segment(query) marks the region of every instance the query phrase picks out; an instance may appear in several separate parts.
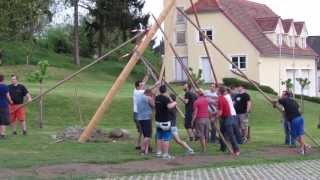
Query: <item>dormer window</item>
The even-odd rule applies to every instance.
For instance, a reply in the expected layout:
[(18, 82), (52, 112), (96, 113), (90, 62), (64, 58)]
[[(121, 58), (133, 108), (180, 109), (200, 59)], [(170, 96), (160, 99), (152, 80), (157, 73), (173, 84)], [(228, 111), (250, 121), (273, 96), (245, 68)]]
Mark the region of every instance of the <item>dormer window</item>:
[[(186, 20), (184, 16), (178, 11), (177, 10), (176, 19), (176, 24), (185, 24), (186, 22)], [(181, 10), (184, 11), (184, 8), (182, 7), (179, 7), (177, 8)]]

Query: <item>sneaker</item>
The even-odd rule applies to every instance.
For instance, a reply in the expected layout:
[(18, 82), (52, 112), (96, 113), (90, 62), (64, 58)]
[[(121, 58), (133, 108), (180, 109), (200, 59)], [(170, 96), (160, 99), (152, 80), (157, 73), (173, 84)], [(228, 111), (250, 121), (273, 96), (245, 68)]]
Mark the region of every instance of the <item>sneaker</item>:
[(140, 146), (136, 146), (135, 149), (136, 150), (141, 150), (141, 147)]
[(158, 158), (161, 158), (162, 157), (162, 153), (161, 152), (157, 152), (155, 156)]
[(189, 155), (194, 155), (195, 154), (194, 150), (190, 149), (192, 150), (187, 150), (186, 154)]
[(166, 160), (170, 160), (174, 159), (174, 156), (172, 156), (168, 154), (165, 155), (164, 156), (163, 154), (162, 159)]
[(240, 156), (240, 151), (235, 151), (234, 154), (236, 156)]
[(17, 135), (17, 132), (15, 131), (14, 130), (12, 134), (14, 135)]
[(298, 154), (299, 153), (301, 155), (305, 155), (305, 150), (299, 150)]
[(22, 134), (25, 135), (27, 135), (27, 131), (24, 130)]
[(247, 138), (243, 138), (242, 144), (246, 144), (248, 141), (248, 139)]

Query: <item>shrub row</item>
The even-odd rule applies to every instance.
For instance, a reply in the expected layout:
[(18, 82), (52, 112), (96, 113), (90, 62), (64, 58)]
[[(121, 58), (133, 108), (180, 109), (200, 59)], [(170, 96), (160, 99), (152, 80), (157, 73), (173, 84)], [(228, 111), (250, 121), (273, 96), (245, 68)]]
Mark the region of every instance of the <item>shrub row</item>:
[[(247, 89), (253, 90), (257, 90), (255, 86), (248, 82), (244, 81), (234, 78), (224, 78), (223, 81), (224, 85), (229, 86), (236, 86), (241, 85), (245, 87)], [(277, 94), (271, 87), (262, 85), (259, 85), (260, 89), (267, 93), (277, 95)]]

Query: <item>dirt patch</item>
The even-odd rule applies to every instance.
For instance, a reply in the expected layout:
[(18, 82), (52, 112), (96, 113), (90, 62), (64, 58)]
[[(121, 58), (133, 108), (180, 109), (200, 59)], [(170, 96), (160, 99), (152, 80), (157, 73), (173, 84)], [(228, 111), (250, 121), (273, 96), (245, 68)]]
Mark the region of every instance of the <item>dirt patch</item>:
[[(11, 177), (24, 176), (37, 176), (41, 178), (51, 178), (59, 176), (65, 176), (76, 175), (78, 176), (91, 174), (92, 175), (107, 177), (111, 175), (121, 175), (134, 173), (153, 172), (171, 170), (181, 168), (186, 168), (206, 166), (211, 164), (217, 163), (221, 163), (232, 160), (236, 159), (236, 157), (229, 155), (207, 156), (209, 155), (195, 155), (193, 156), (179, 156), (172, 160), (153, 159), (149, 160), (139, 161), (135, 161), (119, 164), (108, 164), (104, 165), (94, 164), (78, 163), (46, 166), (15, 170), (5, 169), (0, 169), (0, 179), (3, 179)], [(268, 147), (255, 151), (254, 153), (259, 156), (262, 156), (268, 159), (272, 159), (276, 157), (297, 157), (297, 152), (295, 148), (279, 147)], [(313, 155), (320, 153), (315, 149), (313, 149), (307, 153)]]

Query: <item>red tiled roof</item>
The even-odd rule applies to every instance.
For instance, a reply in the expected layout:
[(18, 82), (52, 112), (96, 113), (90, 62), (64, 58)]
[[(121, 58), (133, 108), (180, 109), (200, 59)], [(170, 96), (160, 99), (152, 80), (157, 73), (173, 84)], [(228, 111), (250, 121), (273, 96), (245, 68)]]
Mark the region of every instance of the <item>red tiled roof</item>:
[[(194, 5), (197, 12), (211, 12), (215, 11), (220, 10), (220, 9), (217, 2), (219, 0), (199, 0), (201, 1), (197, 1)], [(192, 7), (191, 7), (189, 8), (185, 11), (185, 12), (189, 14), (195, 13), (194, 12)]]
[(293, 22), (293, 19), (286, 19), (282, 20), (282, 22), (285, 34), (286, 33), (288, 33)]
[[(219, 10), (225, 15), (252, 44), (262, 55), (267, 56), (272, 56), (279, 55), (279, 48), (265, 35), (261, 26), (256, 20), (260, 18), (273, 17), (279, 17), (271, 9), (266, 6), (262, 4), (256, 3), (246, 0), (200, 0), (196, 3), (197, 11), (198, 13), (204, 12), (213, 11)], [(295, 52), (296, 56), (308, 56), (313, 57), (317, 54), (310, 48), (303, 49), (296, 47)], [(282, 48), (282, 54), (292, 56), (292, 48), (284, 46)], [(300, 29), (301, 25), (294, 23), (298, 34), (301, 33), (303, 25)], [(191, 6), (186, 12), (189, 13), (193, 13)]]
[(265, 31), (274, 31), (276, 28), (279, 21), (280, 17), (266, 17), (262, 18), (256, 18), (256, 20), (258, 24), (264, 32)]
[(303, 27), (305, 23), (303, 22), (294, 22), (294, 24), (297, 34), (300, 35), (302, 31)]

